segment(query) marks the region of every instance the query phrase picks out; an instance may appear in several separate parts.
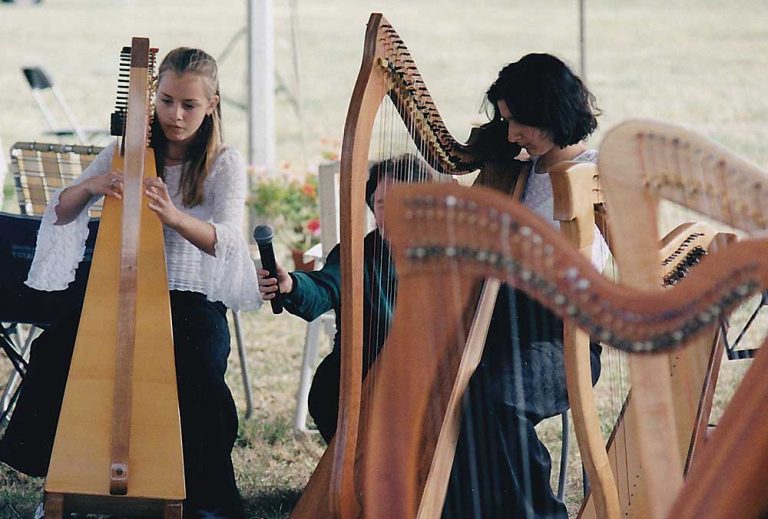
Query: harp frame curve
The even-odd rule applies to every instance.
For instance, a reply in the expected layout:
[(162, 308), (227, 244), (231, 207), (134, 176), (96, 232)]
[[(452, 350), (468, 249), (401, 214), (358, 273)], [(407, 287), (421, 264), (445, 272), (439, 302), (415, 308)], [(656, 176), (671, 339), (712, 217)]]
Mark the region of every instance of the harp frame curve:
[[(763, 233), (768, 225), (764, 210), (766, 202), (766, 171), (714, 141), (684, 126), (650, 119), (629, 119), (609, 130), (602, 143), (599, 164), (608, 203), (625, 208), (611, 219), (617, 261), (622, 278), (631, 286), (642, 286), (653, 275), (647, 267), (656, 259), (646, 247), (657, 237), (659, 205), (666, 200), (695, 211), (749, 237)], [(747, 404), (730, 405), (710, 441), (703, 441), (700, 423), (694, 419), (695, 403), (685, 399), (685, 376), (678, 382), (658, 375), (670, 369), (669, 359), (642, 359), (630, 358), (630, 372), (635, 403), (640, 410), (633, 424), (633, 434), (638, 444), (643, 477), (647, 486), (645, 518), (694, 516), (692, 510), (713, 517), (752, 517), (755, 510), (745, 511), (761, 499), (754, 496), (742, 500), (744, 515), (731, 510), (727, 516), (714, 497), (714, 489), (708, 497), (699, 493), (700, 502), (709, 501), (709, 507), (685, 504), (685, 495), (694, 495), (701, 487), (700, 474), (716, 470), (733, 471), (725, 459), (718, 457), (718, 463), (710, 463), (710, 453), (723, 452), (714, 442), (726, 444), (734, 440), (732, 423), (747, 416)], [(742, 388), (755, 384), (754, 365), (736, 393), (742, 395)], [(745, 467), (750, 464), (741, 454), (732, 453)], [(632, 240), (623, 234), (632, 228)], [(633, 225), (632, 220), (646, 222), (641, 226)], [(693, 456), (708, 463), (693, 463)], [(738, 477), (746, 485), (749, 477)], [(752, 410), (760, 404), (752, 402)]]
[[(401, 38), (382, 14), (372, 12), (367, 25), (362, 61), (351, 99), (345, 123), (340, 165), (340, 246), (342, 273), (341, 345), (342, 353), (339, 408), (336, 434), (319, 463), (291, 517), (358, 517), (361, 512), (361, 492), (355, 476), (357, 453), (361, 439), (359, 435), (362, 386), (361, 382), (362, 304), (355, 304), (362, 293), (362, 261), (365, 212), (364, 189), (368, 167), (368, 153), (377, 110), (386, 97), (391, 100), (423, 157), (439, 173), (459, 175), (481, 170), (476, 182), (492, 184), (507, 190), (519, 180), (524, 169), (522, 163), (513, 160), (520, 148), (508, 143), (492, 150), (487, 145), (491, 135), (498, 135), (491, 126), (473, 129), (467, 144), (459, 143), (446, 128), (422, 78)], [(486, 297), (496, 299), (490, 292)]]

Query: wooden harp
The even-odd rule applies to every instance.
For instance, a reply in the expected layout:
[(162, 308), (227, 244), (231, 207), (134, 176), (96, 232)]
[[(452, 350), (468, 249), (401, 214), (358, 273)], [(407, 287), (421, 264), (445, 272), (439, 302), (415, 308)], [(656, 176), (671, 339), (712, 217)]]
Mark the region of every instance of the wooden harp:
[[(637, 443), (630, 431), (637, 411), (630, 391), (624, 395), (619, 387), (613, 387), (616, 378), (620, 378), (623, 368), (617, 369), (617, 364), (624, 364), (627, 360), (611, 358), (623, 353), (616, 351), (603, 351), (603, 379), (610, 387), (610, 402), (621, 406), (613, 410), (615, 422), (607, 440), (603, 437), (595, 394), (589, 376), (589, 337), (573, 319), (564, 321), (564, 353), (569, 400), (582, 463), (589, 482), (589, 490), (581, 504), (576, 517), (587, 518), (616, 519), (623, 516), (645, 517), (645, 481), (640, 472), (640, 460)], [(554, 190), (554, 216), (560, 223), (560, 230), (578, 250), (590, 257), (593, 223), (601, 229), (607, 243), (611, 244), (609, 218), (598, 169), (595, 165), (564, 162), (549, 169)], [(675, 360), (670, 376), (683, 392), (683, 380), (687, 383), (685, 412), (678, 415), (679, 421), (687, 431), (698, 430), (684, 442), (690, 453), (705, 427), (710, 413), (723, 345), (719, 329), (712, 337), (704, 335), (696, 339), (697, 344), (666, 355)], [(659, 264), (651, 263), (658, 287), (671, 286), (680, 281), (705, 254), (735, 237), (703, 222), (686, 222), (675, 227), (652, 246)], [(695, 414), (697, 427), (691, 422)]]
[[(439, 517), (444, 497), (444, 483), (430, 475), (426, 478), (413, 463), (415, 452), (422, 450), (426, 442), (421, 427), (425, 418), (401, 417), (412, 404), (397, 396), (405, 388), (411, 388), (424, 377), (421, 370), (414, 376), (397, 369), (397, 365), (420, 366), (429, 363), (425, 356), (434, 356), (435, 351), (422, 346), (430, 340), (442, 347), (451, 343), (451, 338), (437, 333), (436, 329), (445, 328), (444, 316), (423, 310), (437, 306), (444, 310), (451, 293), (466, 289), (473, 276), (460, 268), (445, 267), (423, 267), (419, 275), (402, 274), (403, 282), (412, 287), (410, 300), (398, 300), (389, 349), (380, 360), (384, 373), (395, 374), (390, 378), (384, 377), (377, 382), (389, 388), (377, 390), (370, 413), (377, 418), (367, 430), (375, 439), (368, 439), (366, 444), (374, 454), (382, 452), (380, 459), (367, 465), (378, 469), (366, 476), (369, 517)], [(600, 429), (593, 398), (589, 357), (589, 334), (599, 337), (607, 332), (594, 328), (585, 330), (582, 319), (561, 311), (565, 324), (564, 346), (569, 395), (581, 453), (593, 486), (593, 504), (598, 517), (614, 517), (619, 513), (618, 492)], [(597, 182), (595, 165), (562, 163), (550, 173), (555, 187), (555, 217), (560, 220), (563, 237), (582, 254), (590, 250), (595, 216), (603, 214), (602, 193)], [(404, 263), (409, 271), (418, 256), (436, 254), (439, 233), (457, 235), (466, 239), (471, 231), (463, 228), (469, 222), (488, 225), (488, 219), (468, 209), (480, 205), (475, 198), (470, 198), (464, 210), (456, 210), (456, 227), (440, 230), (423, 215), (448, 213), (448, 208), (430, 205), (431, 194), (423, 197), (414, 197), (409, 208), (401, 205), (387, 210), (388, 228), (393, 229), (393, 245), (419, 233), (423, 242), (432, 242), (432, 246), (416, 250), (413, 257), (403, 258), (402, 251), (395, 249), (398, 267)], [(654, 250), (661, 250), (663, 257), (678, 257), (687, 247), (705, 247), (715, 234), (705, 224), (684, 225), (668, 235), (662, 243), (654, 243)], [(400, 442), (388, 447), (388, 438), (403, 439), (407, 430), (416, 431), (411, 437), (414, 452), (409, 456), (394, 455), (401, 452)], [(461, 257), (454, 262), (469, 261), (460, 243), (447, 243), (443, 249)], [(432, 463), (433, 469), (441, 463), (450, 463), (451, 455), (437, 450)], [(421, 213), (421, 217), (406, 217), (410, 221), (393, 223), (394, 218), (389, 211), (400, 212), (401, 216)], [(520, 280), (510, 279), (497, 272), (495, 276), (512, 286), (527, 288)], [(397, 362), (391, 362), (390, 351), (405, 345), (405, 351)], [(534, 276), (540, 255), (526, 266), (527, 277)], [(409, 337), (414, 335), (413, 328), (418, 330), (413, 344), (421, 345), (408, 354)], [(480, 251), (481, 256), (491, 257), (498, 252)], [(632, 350), (634, 345), (626, 342), (621, 348)], [(442, 369), (434, 370), (439, 376), (448, 378)], [(519, 224), (513, 232), (520, 232), (527, 225)], [(430, 350), (430, 354), (421, 355), (420, 350)], [(402, 234), (406, 225), (410, 229), (407, 234)], [(424, 410), (412, 409), (416, 415)]]
[(131, 47), (122, 49), (117, 118), (124, 120), (124, 136), (111, 166), (124, 172), (124, 192), (122, 202), (108, 197), (105, 201), (77, 337), (45, 487), (45, 517), (60, 518), (64, 512), (76, 511), (180, 518), (185, 491), (178, 401), (162, 223), (147, 207), (143, 195), (143, 177), (156, 174), (153, 151), (148, 146), (148, 131), (151, 114), (156, 49), (150, 49), (147, 38), (133, 38)]
[[(346, 117), (341, 159), (341, 203), (342, 331), (341, 342), (342, 360), (338, 426), (335, 435), (314, 472), (291, 517), (367, 517), (370, 511), (361, 509), (367, 489), (362, 460), (372, 452), (367, 446), (366, 423), (359, 418), (367, 415), (368, 398), (373, 390), (371, 380), (379, 380), (381, 372), (377, 361), (361, 385), (363, 327), (362, 321), (363, 241), (365, 230), (365, 208), (364, 193), (372, 135), (378, 110), (383, 103), (391, 102), (422, 159), (438, 172), (447, 176), (479, 172), (476, 183), (492, 186), (509, 194), (521, 192), (523, 164), (514, 160), (520, 148), (506, 142), (505, 128), (489, 126), (474, 130), (466, 144), (459, 143), (445, 127), (438, 110), (405, 44), (390, 23), (379, 13), (373, 13), (368, 20), (361, 66)], [(483, 287), (483, 295), (479, 297), (480, 283), (475, 283), (462, 306), (456, 326), (474, 330), (476, 365), (484, 340), (483, 320), (487, 324), (499, 284), (491, 283)], [(451, 358), (454, 370), (462, 363), (467, 380), (473, 369), (471, 355)], [(451, 398), (451, 388), (445, 388), (444, 404)], [(446, 478), (451, 467), (449, 463), (441, 468)], [(481, 316), (475, 319), (475, 308), (482, 308)], [(488, 140), (499, 139), (491, 145)]]
[[(468, 189), (457, 186), (415, 186), (395, 188), (388, 197), (385, 223), (391, 232), (400, 278), (410, 284), (460, 284), (465, 277), (496, 277), (527, 291), (565, 319), (575, 320), (584, 331), (627, 353), (651, 359), (656, 354), (690, 347), (699, 336), (711, 334), (717, 325), (714, 317), (727, 314), (752, 294), (765, 290), (768, 263), (764, 257), (768, 244), (765, 238), (735, 243), (707, 257), (677, 285), (665, 291), (641, 289), (615, 284), (595, 272), (589, 263), (556, 232), (532, 218), (529, 212), (508, 198), (482, 189)], [(711, 439), (705, 444), (700, 456), (713, 463), (695, 463), (682, 490), (673, 491), (674, 510), (659, 517), (761, 517), (768, 509), (768, 498), (759, 490), (763, 476), (761, 469), (768, 458), (766, 431), (764, 388), (765, 355), (760, 353)], [(397, 458), (387, 467), (395, 473), (369, 482), (366, 504), (371, 517), (407, 517), (400, 512), (407, 509), (395, 496), (413, 497), (413, 480), (419, 475), (412, 465), (403, 469)], [(369, 430), (381, 439), (395, 435), (402, 426), (400, 417), (384, 416)], [(717, 490), (719, 474), (730, 474), (736, 481), (723, 500), (722, 489)], [(412, 308), (429, 308), (432, 296), (440, 298), (441, 293), (420, 292)], [(758, 449), (737, 452), (739, 441), (748, 438)], [(394, 382), (402, 386), (407, 378), (419, 377), (401, 369), (402, 378)], [(441, 323), (428, 321), (422, 312), (423, 326), (439, 327)], [(675, 435), (672, 427), (664, 435)]]
[[(642, 286), (659, 271), (650, 267), (659, 258), (647, 245), (658, 237), (659, 206), (663, 203), (672, 203), (705, 216), (711, 221), (749, 238), (766, 231), (765, 188), (767, 172), (705, 137), (681, 126), (649, 120), (626, 121), (610, 131), (601, 145), (600, 168), (608, 203), (625, 209), (611, 219), (621, 278), (631, 286)], [(679, 491), (685, 477), (689, 479), (692, 493), (701, 488), (698, 474), (720, 470), (733, 473), (761, 458), (759, 454), (747, 461), (741, 453), (731, 452), (732, 460), (720, 458), (713, 463), (714, 453), (741, 434), (752, 434), (761, 423), (741, 423), (741, 431), (733, 425), (749, 415), (744, 389), (755, 383), (757, 366), (752, 367), (710, 440), (706, 440), (707, 416), (700, 412), (702, 405), (712, 405), (699, 399), (700, 394), (711, 400), (710, 376), (721, 356), (707, 357), (709, 345), (704, 341), (680, 351), (682, 357), (631, 358), (632, 398), (637, 409), (631, 424), (631, 436), (637, 446), (644, 495), (636, 517), (682, 517), (683, 510), (697, 510), (701, 517), (753, 517), (760, 497), (742, 494), (742, 502), (725, 505), (710, 487), (710, 496), (698, 495), (699, 500), (712, 504), (712, 508), (685, 502)], [(732, 499), (744, 486), (731, 488), (731, 480), (727, 485)], [(749, 485), (749, 475), (741, 474), (735, 479), (744, 485)], [(680, 366), (691, 367), (682, 373)], [(626, 235), (631, 228), (632, 239)], [(669, 513), (674, 502), (675, 512)], [(637, 221), (646, 223), (637, 227)]]

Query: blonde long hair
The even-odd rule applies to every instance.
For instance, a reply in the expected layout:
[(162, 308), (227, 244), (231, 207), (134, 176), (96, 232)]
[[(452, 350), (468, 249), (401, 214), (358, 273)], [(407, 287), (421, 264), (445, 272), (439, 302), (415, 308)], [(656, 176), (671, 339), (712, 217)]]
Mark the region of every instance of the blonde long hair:
[[(204, 182), (222, 145), (221, 115), (220, 102), (216, 106), (211, 115), (206, 115), (193, 140), (187, 148), (183, 162), (181, 178), (179, 188), (182, 194), (183, 204), (187, 207), (193, 207), (202, 203), (204, 196)], [(218, 67), (214, 58), (199, 48), (179, 47), (169, 52), (160, 65), (158, 73), (158, 81), (162, 80), (163, 75), (168, 71), (172, 71), (179, 75), (186, 73), (194, 74), (203, 80), (209, 99), (219, 95)], [(158, 174), (163, 177), (167, 140), (155, 115), (153, 120), (151, 145), (156, 155)]]

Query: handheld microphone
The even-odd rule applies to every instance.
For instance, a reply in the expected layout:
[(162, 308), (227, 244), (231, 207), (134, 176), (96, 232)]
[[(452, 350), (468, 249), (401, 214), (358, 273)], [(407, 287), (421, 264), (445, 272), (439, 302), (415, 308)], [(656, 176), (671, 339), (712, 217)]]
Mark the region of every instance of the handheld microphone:
[[(258, 246), (262, 267), (269, 272), (269, 277), (277, 278), (276, 263), (272, 244), (273, 232), (272, 228), (266, 225), (257, 225), (254, 230), (253, 237)], [(275, 293), (275, 297), (270, 301), (273, 313), (278, 314), (282, 313), (283, 309), (281, 295), (278, 284), (278, 289)]]

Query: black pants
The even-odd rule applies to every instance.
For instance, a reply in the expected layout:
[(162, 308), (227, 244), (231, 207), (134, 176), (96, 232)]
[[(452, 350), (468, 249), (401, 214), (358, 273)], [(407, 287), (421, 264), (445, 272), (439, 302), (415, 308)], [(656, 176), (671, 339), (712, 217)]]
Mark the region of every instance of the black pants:
[(533, 422), (523, 415), (516, 413), (514, 408), (503, 407), (490, 411), (486, 403), (473, 394), (464, 400), (461, 428), (443, 513), (443, 519), (567, 519), (567, 512), (564, 504), (554, 496), (550, 486), (551, 459), (548, 451), (537, 436)]
[[(471, 380), (462, 402), (462, 421), (442, 519), (568, 519), (566, 507), (554, 494), (550, 485), (551, 459), (549, 452), (537, 435), (535, 426), (544, 419), (564, 412), (568, 407), (562, 360), (562, 342), (554, 341), (550, 343), (533, 343), (517, 363), (500, 364), (481, 363)], [(593, 384), (597, 381), (600, 371), (600, 347), (594, 344), (591, 349), (592, 375)], [(532, 374), (539, 371), (542, 364), (552, 367), (551, 375), (545, 378)]]
[[(462, 403), (462, 421), (442, 519), (567, 519), (566, 506), (553, 493), (550, 483), (551, 459), (546, 447), (537, 436), (535, 426), (544, 419), (556, 416), (569, 408), (565, 374), (562, 321), (522, 292), (502, 286), (491, 322), (481, 362), (471, 379)], [(590, 350), (593, 385), (598, 379), (601, 368), (599, 343), (592, 343)]]
[[(550, 483), (551, 457), (546, 447), (538, 438), (534, 427), (544, 419), (561, 413), (569, 407), (564, 376), (563, 346), (561, 341), (531, 343), (516, 359), (501, 359), (489, 351), (473, 377), (463, 400), (461, 427), (442, 519), (495, 519), (518, 518), (523, 519), (567, 519), (566, 506), (553, 494)], [(315, 373), (309, 399), (309, 410), (323, 438), (329, 443), (336, 430), (339, 388), (339, 355), (334, 351), (321, 362)], [(600, 346), (593, 343), (591, 354), (593, 384), (597, 381), (600, 371)], [(502, 356), (507, 357), (508, 348), (504, 348)]]
[(340, 381), (340, 358), (337, 350), (334, 350), (320, 362), (315, 372), (308, 397), (308, 410), (324, 440), (329, 444), (336, 430), (339, 403)]
[[(238, 422), (235, 404), (224, 379), (230, 347), (230, 339), (224, 304), (208, 302), (204, 295), (192, 292), (170, 291), (177, 381), (181, 422), (187, 498), (184, 508), (187, 517), (197, 508), (216, 509), (233, 518), (244, 517), (242, 505), (235, 482), (231, 453), (237, 433)], [(37, 338), (31, 348), (29, 368), (23, 382), (20, 395), (10, 423), (0, 444), (0, 460), (31, 476), (46, 476), (78, 326), (80, 309), (66, 315)]]

